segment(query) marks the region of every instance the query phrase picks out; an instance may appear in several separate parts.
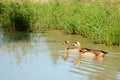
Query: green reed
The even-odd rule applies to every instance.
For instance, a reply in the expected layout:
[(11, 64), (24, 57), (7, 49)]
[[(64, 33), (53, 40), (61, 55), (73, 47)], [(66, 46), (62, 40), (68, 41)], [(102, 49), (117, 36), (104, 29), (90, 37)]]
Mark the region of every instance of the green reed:
[(2, 5), (0, 6), (1, 12), (0, 11), (1, 16), (0, 19), (4, 27), (10, 29), (8, 30), (21, 31), (29, 31), (31, 27), (35, 22), (36, 21), (35, 17), (35, 13), (33, 4), (27, 1), (21, 2), (23, 3), (15, 2), (10, 2), (6, 0), (7, 1), (4, 1), (0, 3)]
[[(119, 45), (120, 43), (120, 6), (111, 5), (113, 6), (111, 6), (107, 4), (100, 4), (96, 3), (88, 5), (86, 5), (78, 1), (77, 1), (70, 3), (61, 3), (57, 1), (54, 2), (46, 4), (35, 3), (27, 2), (21, 3), (21, 4), (13, 2), (1, 3), (0, 4), (2, 4), (2, 6), (0, 6), (1, 11), (0, 13), (2, 16), (2, 18), (0, 20), (3, 21), (4, 25), (7, 25), (7, 27), (12, 28), (16, 28), (16, 29), (22, 26), (23, 27), (27, 30), (35, 31), (41, 31), (41, 27), (48, 28), (56, 28), (65, 30), (67, 33), (78, 34), (89, 38), (93, 40), (94, 40), (95, 43), (103, 43), (109, 45)], [(10, 27), (11, 26), (13, 27)]]

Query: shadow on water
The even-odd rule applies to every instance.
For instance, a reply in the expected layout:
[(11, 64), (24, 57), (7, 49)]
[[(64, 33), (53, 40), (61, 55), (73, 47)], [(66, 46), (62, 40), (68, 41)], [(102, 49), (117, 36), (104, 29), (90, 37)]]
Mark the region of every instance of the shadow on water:
[(30, 33), (27, 33), (23, 32), (25, 33), (21, 32), (2, 32), (0, 35), (0, 44), (3, 45), (8, 43), (17, 42), (21, 41), (24, 42), (30, 41)]
[[(30, 41), (30, 34), (26, 33), (16, 32), (4, 32), (0, 34), (0, 48), (1, 54), (0, 55), (7, 56), (9, 57), (7, 58), (10, 62), (11, 60), (11, 64), (15, 61), (17, 64), (18, 65), (22, 62), (23, 58), (27, 55), (26, 53), (29, 49), (29, 47), (33, 45), (29, 44), (26, 43), (29, 41)], [(23, 45), (24, 43), (25, 45), (26, 46)]]
[[(65, 34), (61, 31), (57, 30), (48, 30), (43, 33), (29, 33), (15, 32), (17, 33), (11, 32), (0, 32), (0, 67), (1, 65), (0, 74), (0, 79), (3, 80), (9, 80), (7, 79), (16, 80), (25, 80), (23, 79), (30, 80), (78, 80), (119, 80), (120, 78), (120, 58), (120, 47), (112, 46), (106, 46), (102, 44), (93, 44), (91, 40), (82, 37), (78, 35), (75, 35)], [(78, 62), (80, 62), (80, 65), (74, 65), (74, 62), (77, 58), (77, 54), (71, 54), (68, 58), (68, 60), (64, 61), (62, 57), (63, 56), (65, 55), (65, 50), (64, 52), (65, 47), (66, 46), (61, 43), (65, 40), (69, 40), (70, 42), (79, 41), (83, 47), (86, 47), (94, 49), (99, 49), (104, 50), (109, 52), (110, 53), (106, 55), (102, 61), (102, 59), (100, 60), (85, 58), (78, 59)], [(10, 72), (11, 73), (6, 73), (6, 72)], [(9, 77), (4, 77), (7, 76)]]
[[(10, 64), (16, 63), (19, 68), (20, 64), (22, 64), (22, 62), (28, 61), (26, 60), (30, 58), (26, 57), (28, 55), (32, 55), (29, 53), (35, 53), (31, 50), (35, 48), (37, 53), (38, 49), (39, 50), (36, 46), (40, 44), (40, 42), (39, 42), (41, 39), (38, 39), (40, 40), (36, 43), (38, 43), (37, 45), (33, 43), (37, 42), (36, 41), (36, 37), (41, 37), (41, 34), (37, 35), (38, 34), (34, 34), (36, 35), (24, 32), (1, 32), (0, 35), (0, 56), (8, 56), (8, 60), (10, 61)], [(43, 38), (42, 38), (43, 41), (45, 39)]]

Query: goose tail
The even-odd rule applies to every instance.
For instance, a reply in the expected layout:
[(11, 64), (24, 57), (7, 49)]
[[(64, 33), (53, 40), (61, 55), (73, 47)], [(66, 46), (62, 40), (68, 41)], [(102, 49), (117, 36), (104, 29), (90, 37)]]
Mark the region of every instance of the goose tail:
[(102, 53), (107, 54), (108, 54), (108, 52), (100, 50)]

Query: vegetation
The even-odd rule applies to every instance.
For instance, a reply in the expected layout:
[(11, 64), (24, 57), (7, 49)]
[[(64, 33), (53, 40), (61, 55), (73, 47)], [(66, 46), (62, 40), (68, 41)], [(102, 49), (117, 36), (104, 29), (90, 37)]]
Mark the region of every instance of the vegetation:
[(35, 17), (35, 13), (33, 8), (35, 7), (31, 6), (34, 4), (31, 3), (26, 1), (22, 3), (12, 2), (11, 2), (4, 1), (0, 3), (1, 4), (0, 9), (1, 13), (0, 11), (1, 18), (2, 19), (0, 19), (4, 27), (8, 29), (20, 31), (26, 31), (30, 30), (31, 26), (32, 27), (36, 20)]
[(8, 29), (14, 30), (33, 31), (39, 31), (41, 27), (48, 28), (56, 28), (65, 30), (68, 33), (79, 34), (94, 40), (95, 43), (104, 43), (108, 45), (120, 45), (120, 6), (118, 5), (110, 5), (106, 3), (98, 4), (99, 3), (87, 4), (83, 4), (83, 3), (79, 1), (75, 1), (71, 3), (66, 3), (66, 4), (56, 1), (55, 1), (51, 3), (43, 4), (37, 3), (33, 3), (28, 1), (22, 2), (9, 2), (1, 1), (0, 4), (0, 14), (1, 16), (0, 21), (2, 22), (2, 26), (6, 27)]

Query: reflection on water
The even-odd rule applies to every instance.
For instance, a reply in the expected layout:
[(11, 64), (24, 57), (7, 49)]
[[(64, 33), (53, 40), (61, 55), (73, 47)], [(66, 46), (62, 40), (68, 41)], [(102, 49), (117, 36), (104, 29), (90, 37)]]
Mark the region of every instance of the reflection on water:
[[(57, 30), (50, 30), (43, 33), (25, 33), (17, 32), (16, 35), (13, 31), (13, 33), (9, 32), (6, 33), (0, 32), (0, 80), (120, 80), (120, 54), (120, 47), (112, 46), (107, 46), (99, 44), (94, 44), (88, 39), (82, 37), (78, 35), (69, 35)], [(68, 58), (68, 60), (64, 61), (62, 56), (66, 55), (64, 54), (65, 45), (61, 44), (64, 40), (68, 40), (71, 42), (76, 41), (80, 41), (82, 46), (85, 47), (96, 49), (101, 49), (109, 52), (109, 54), (107, 54), (103, 60), (85, 58), (77, 59), (77, 54), (71, 54)], [(75, 59), (79, 63), (81, 64), (79, 65), (74, 65), (74, 64)]]

